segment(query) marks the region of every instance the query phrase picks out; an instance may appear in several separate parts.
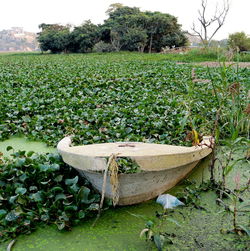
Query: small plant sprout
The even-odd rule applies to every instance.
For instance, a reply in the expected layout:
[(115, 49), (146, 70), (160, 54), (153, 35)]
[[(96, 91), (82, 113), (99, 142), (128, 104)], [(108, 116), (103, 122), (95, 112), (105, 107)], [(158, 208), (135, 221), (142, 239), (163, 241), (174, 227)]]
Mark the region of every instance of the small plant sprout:
[[(156, 212), (156, 217), (154, 221), (150, 220), (146, 222), (145, 228), (141, 231), (140, 235), (141, 239), (144, 235), (146, 237), (146, 241), (153, 241), (158, 250), (158, 251), (162, 251), (164, 246), (166, 243), (173, 244), (172, 238), (171, 237), (172, 235), (165, 232), (161, 232), (161, 227), (164, 221), (168, 221), (180, 226), (180, 224), (174, 219), (168, 216), (167, 215), (167, 209), (172, 209), (178, 206), (185, 205), (175, 197), (169, 194), (163, 194), (158, 196), (156, 202), (162, 205), (165, 212), (161, 213)], [(157, 219), (159, 221), (156, 223)]]
[(234, 178), (235, 186), (235, 191), (228, 192), (222, 191), (229, 199), (231, 203), (228, 206), (225, 202), (220, 201), (224, 206), (225, 210), (229, 211), (233, 216), (233, 229), (226, 232), (231, 233), (235, 233), (241, 236), (241, 235), (246, 234), (250, 237), (250, 226), (241, 225), (238, 221), (238, 214), (241, 213), (249, 213), (250, 211), (250, 200), (243, 200), (240, 196), (241, 188), (240, 184), (241, 180), (241, 177), (239, 173), (237, 173)]

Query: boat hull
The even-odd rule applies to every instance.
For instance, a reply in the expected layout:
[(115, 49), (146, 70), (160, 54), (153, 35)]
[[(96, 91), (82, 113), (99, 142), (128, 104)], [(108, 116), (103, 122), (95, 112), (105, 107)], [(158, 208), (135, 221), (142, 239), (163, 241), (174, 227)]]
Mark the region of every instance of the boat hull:
[[(78, 146), (71, 146), (71, 137), (65, 137), (58, 143), (57, 148), (63, 159), (66, 163), (75, 168), (86, 178), (90, 181), (95, 189), (102, 193), (104, 177), (103, 172), (110, 167), (110, 161), (115, 155), (115, 158), (123, 157), (133, 160), (140, 168), (141, 172), (128, 174), (118, 174), (118, 191), (115, 192), (115, 197), (119, 195), (118, 205), (129, 205), (139, 203), (151, 199), (155, 197), (176, 185), (182, 179), (195, 167), (200, 160), (207, 156), (212, 152), (213, 140), (211, 136), (205, 136), (201, 144), (192, 147), (176, 146), (168, 145), (137, 142), (120, 142), (106, 143)], [(105, 191), (105, 198), (113, 198), (109, 174), (107, 176)], [(113, 183), (117, 184), (117, 180)]]
[[(118, 174), (119, 184), (119, 200), (118, 205), (130, 205), (140, 203), (152, 199), (173, 187), (181, 180), (196, 166), (199, 161), (196, 161), (189, 164), (169, 169), (162, 170), (158, 171), (149, 171), (137, 173), (127, 174)], [(102, 193), (103, 177), (103, 173), (100, 172), (88, 171), (77, 169), (81, 175), (88, 179), (96, 190)], [(111, 188), (110, 179), (108, 175), (107, 182), (105, 192), (105, 197), (112, 199), (113, 196)]]

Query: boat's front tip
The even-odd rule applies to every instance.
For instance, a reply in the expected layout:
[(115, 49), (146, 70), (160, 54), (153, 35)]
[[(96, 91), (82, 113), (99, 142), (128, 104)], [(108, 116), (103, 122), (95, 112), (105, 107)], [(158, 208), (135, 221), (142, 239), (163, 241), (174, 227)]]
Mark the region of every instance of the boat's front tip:
[(203, 136), (203, 139), (200, 145), (203, 146), (204, 146), (208, 147), (212, 149), (214, 145), (215, 142), (214, 137), (210, 136)]
[(69, 148), (72, 142), (72, 137), (74, 136), (67, 136), (65, 137), (61, 140), (58, 142), (57, 147), (58, 152), (60, 153), (64, 151)]

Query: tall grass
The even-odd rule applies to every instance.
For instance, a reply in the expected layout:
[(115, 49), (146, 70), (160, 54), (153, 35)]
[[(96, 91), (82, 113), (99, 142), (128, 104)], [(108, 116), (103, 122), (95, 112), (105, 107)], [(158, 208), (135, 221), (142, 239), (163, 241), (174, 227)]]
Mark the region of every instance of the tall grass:
[(225, 48), (210, 47), (208, 48), (196, 48), (185, 51), (187, 52), (173, 53), (175, 52), (171, 53), (164, 54), (168, 60), (174, 61), (187, 62), (187, 63), (192, 62), (216, 61), (231, 61), (246, 62), (250, 62), (250, 54), (245, 54), (241, 53), (232, 55), (230, 55), (230, 52)]

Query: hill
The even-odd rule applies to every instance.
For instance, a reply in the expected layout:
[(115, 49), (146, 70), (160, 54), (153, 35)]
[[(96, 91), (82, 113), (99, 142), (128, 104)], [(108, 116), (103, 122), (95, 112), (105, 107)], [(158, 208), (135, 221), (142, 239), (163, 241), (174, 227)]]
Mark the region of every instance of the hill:
[(39, 50), (38, 43), (36, 39), (36, 33), (28, 32), (24, 31), (23, 28), (19, 27), (12, 27), (12, 28), (8, 30), (4, 30), (0, 31), (0, 52), (5, 52), (26, 51), (35, 51)]

